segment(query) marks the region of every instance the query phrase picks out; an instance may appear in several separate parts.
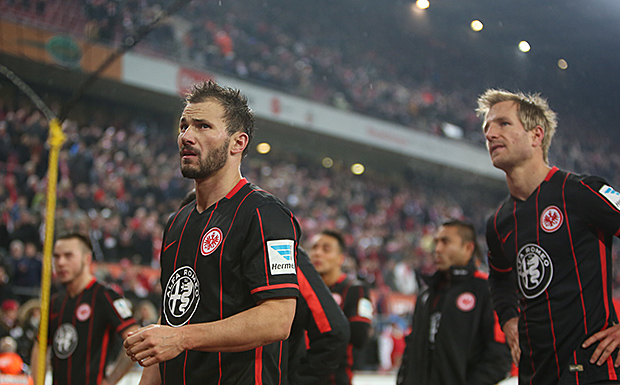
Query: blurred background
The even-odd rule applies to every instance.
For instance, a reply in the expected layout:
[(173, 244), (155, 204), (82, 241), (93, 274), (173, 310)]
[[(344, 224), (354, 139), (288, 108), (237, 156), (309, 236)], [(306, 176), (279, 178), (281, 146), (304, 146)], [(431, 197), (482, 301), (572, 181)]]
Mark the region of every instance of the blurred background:
[[(160, 304), (158, 261), (164, 224), (193, 184), (179, 175), (176, 136), (183, 94), (191, 84), (209, 78), (244, 91), (256, 113), (258, 129), (242, 171), (248, 179), (281, 198), (293, 211), (303, 227), (302, 245), (324, 227), (345, 233), (348, 249), (347, 273), (369, 284), (376, 311), (373, 340), (356, 360), (357, 369), (370, 373), (392, 373), (396, 366), (389, 341), (408, 329), (420, 275), (433, 272), (432, 234), (441, 222), (450, 218), (468, 219), (476, 225), (484, 248), (484, 221), (507, 195), (503, 174), (491, 167), (476, 111), (476, 97), (490, 87), (541, 93), (559, 115), (559, 128), (550, 151), (550, 164), (576, 172), (600, 175), (619, 187), (620, 154), (617, 150), (620, 92), (620, 2), (615, 0), (573, 1), (418, 0), (262, 1), (225, 0), (204, 2), (192, 0), (157, 24), (147, 36), (110, 65), (72, 104), (63, 126), (67, 139), (60, 156), (56, 230), (78, 229), (89, 233), (96, 249), (96, 274), (131, 299), (140, 323), (155, 322)], [(143, 29), (174, 2), (164, 0), (0, 0), (0, 62), (28, 83), (57, 114), (105, 59), (125, 45), (132, 46)], [(0, 302), (13, 299), (22, 309), (2, 322), (24, 352), (29, 348), (28, 323), (38, 322), (30, 300), (39, 298), (48, 162), (48, 122), (24, 94), (4, 77), (0, 78)], [(3, 320), (13, 306), (0, 307)]]

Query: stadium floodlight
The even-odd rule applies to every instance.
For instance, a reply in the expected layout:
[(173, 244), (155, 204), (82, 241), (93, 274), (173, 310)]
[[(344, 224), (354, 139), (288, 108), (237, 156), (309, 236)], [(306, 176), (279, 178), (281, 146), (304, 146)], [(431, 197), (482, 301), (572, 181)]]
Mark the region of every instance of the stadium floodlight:
[(526, 53), (530, 51), (531, 47), (529, 43), (527, 41), (523, 40), (524, 41), (519, 42), (518, 47), (520, 51)]
[(479, 20), (476, 19), (471, 22), (470, 26), (473, 31), (477, 32), (481, 31), (484, 27), (483, 23)]
[(427, 0), (417, 0), (416, 2), (416, 6), (420, 9), (424, 10), (429, 8), (430, 4), (431, 3)]
[(263, 143), (259, 143), (256, 147), (257, 152), (261, 154), (266, 154), (270, 152), (271, 148), (270, 144), (266, 142), (261, 142)]
[(559, 59), (557, 64), (560, 69), (565, 70), (568, 68), (568, 64), (566, 60), (562, 58), (563, 59)]

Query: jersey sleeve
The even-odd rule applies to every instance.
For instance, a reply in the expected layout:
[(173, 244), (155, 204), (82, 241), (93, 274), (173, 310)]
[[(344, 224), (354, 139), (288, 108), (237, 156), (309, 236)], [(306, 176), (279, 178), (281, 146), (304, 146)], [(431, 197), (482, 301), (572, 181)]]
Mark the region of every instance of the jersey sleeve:
[(268, 299), (278, 298), (297, 297), (299, 293), (296, 272), (297, 249), (300, 232), (299, 226), (292, 213), (279, 204), (269, 203), (255, 208), (251, 216), (248, 232), (242, 254), (242, 268), (252, 296), (256, 302)]
[[(299, 249), (298, 256), (298, 278), (301, 297), (298, 303), (298, 310), (294, 323), (302, 325), (303, 332), (298, 338), (304, 336), (308, 339), (302, 343), (308, 347), (300, 354), (295, 352), (296, 357), (292, 357), (289, 361), (289, 367), (291, 383), (299, 385), (325, 383), (330, 375), (335, 372), (345, 355), (350, 336), (349, 324), (344, 314), (334, 299), (330, 291), (312, 265), (308, 257), (303, 250)], [(294, 364), (290, 365), (292, 359)]]
[(496, 214), (488, 219), (486, 235), (489, 252), (488, 257), (489, 267), (489, 276), (488, 281), (494, 306), (498, 316), (501, 326), (510, 319), (518, 316), (518, 298), (514, 268), (505, 256), (500, 237), (495, 224)]
[(369, 293), (367, 287), (360, 283), (354, 283), (348, 290), (344, 303), (344, 312), (349, 322), (351, 331), (351, 336), (350, 341), (353, 346), (357, 348), (362, 348), (368, 340), (370, 336), (370, 329), (374, 312), (373, 306), (369, 298)]
[(580, 181), (575, 189), (575, 194), (569, 202), (571, 204), (581, 212), (588, 222), (596, 227), (601, 229), (607, 233), (620, 237), (620, 193), (618, 192), (602, 178), (594, 177), (587, 177)]
[(136, 322), (133, 315), (131, 303), (126, 299), (110, 288), (103, 287), (97, 300), (102, 308), (103, 312), (98, 314), (103, 314), (106, 318), (107, 322), (115, 332), (120, 334), (129, 327), (136, 324)]

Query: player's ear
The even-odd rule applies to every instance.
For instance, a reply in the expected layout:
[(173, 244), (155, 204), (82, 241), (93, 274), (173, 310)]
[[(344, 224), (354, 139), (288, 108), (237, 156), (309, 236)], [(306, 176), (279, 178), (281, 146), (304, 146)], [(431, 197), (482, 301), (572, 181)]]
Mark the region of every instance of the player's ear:
[(537, 125), (531, 130), (530, 130), (533, 140), (532, 144), (535, 146), (541, 146), (545, 135), (545, 132), (543, 127), (539, 125)]
[(230, 151), (232, 155), (242, 154), (244, 150), (247, 146), (249, 142), (249, 136), (243, 131), (238, 131), (231, 135), (231, 142)]

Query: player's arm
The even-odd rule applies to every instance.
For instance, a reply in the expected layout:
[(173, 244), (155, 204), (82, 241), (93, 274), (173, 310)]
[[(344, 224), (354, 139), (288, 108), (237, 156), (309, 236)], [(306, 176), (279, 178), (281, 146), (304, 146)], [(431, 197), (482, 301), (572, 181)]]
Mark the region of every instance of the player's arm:
[(209, 352), (237, 352), (249, 350), (288, 338), (295, 312), (296, 298), (282, 298), (265, 300), (254, 307), (224, 319), (212, 322), (186, 325), (177, 328), (161, 325), (150, 325), (130, 334), (124, 343), (128, 355), (135, 361), (146, 367), (174, 358), (185, 350), (193, 350)]
[(491, 296), (499, 322), (506, 337), (514, 363), (518, 366), (520, 354), (521, 353), (518, 336), (518, 301), (516, 284), (516, 280), (512, 266), (507, 263), (502, 246), (501, 237), (495, 225), (495, 215), (488, 220), (486, 235), (489, 252), (488, 258), (489, 262), (489, 285), (491, 292)]
[[(578, 188), (574, 189), (575, 196), (570, 196), (570, 199), (580, 203), (574, 206), (577, 207), (589, 222), (602, 231), (620, 237), (620, 194), (603, 179), (596, 177), (589, 177), (580, 182)], [(586, 340), (582, 346), (586, 348), (598, 342), (598, 345), (590, 359), (590, 363), (595, 363), (600, 366), (604, 364), (614, 351), (616, 351), (620, 345), (620, 325), (613, 325), (604, 330), (597, 332)], [(615, 367), (620, 366), (620, 353), (615, 361)]]
[[(114, 385), (130, 370), (133, 365), (133, 361), (125, 353), (122, 348), (113, 364), (109, 374), (102, 383), (102, 385)], [(121, 333), (123, 340), (128, 337), (129, 333), (137, 331), (139, 329), (138, 325), (132, 325)]]

